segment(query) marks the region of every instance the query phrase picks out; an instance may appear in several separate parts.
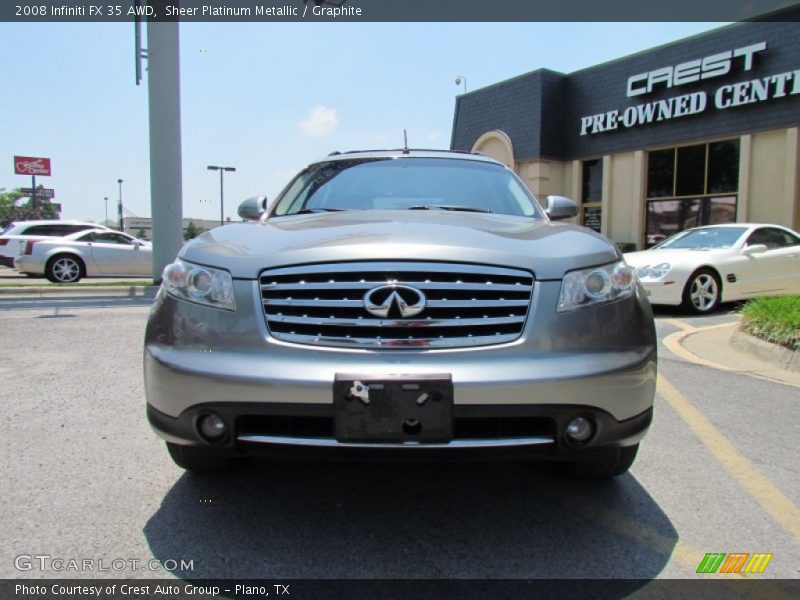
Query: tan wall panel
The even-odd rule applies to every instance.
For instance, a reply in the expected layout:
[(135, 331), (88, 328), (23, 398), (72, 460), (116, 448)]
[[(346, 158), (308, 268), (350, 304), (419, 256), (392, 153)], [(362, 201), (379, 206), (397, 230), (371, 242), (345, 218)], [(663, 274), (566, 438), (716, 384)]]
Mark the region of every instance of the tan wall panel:
[(508, 150), (501, 140), (494, 138), (486, 140), (476, 151), (484, 152), (489, 157), (502, 162), (507, 165), (511, 163)]
[(606, 235), (616, 242), (629, 242), (638, 243), (640, 235), (640, 219), (642, 210), (639, 205), (643, 202), (640, 186), (636, 183), (641, 181), (641, 157), (637, 157), (635, 152), (614, 154), (606, 163), (611, 168), (604, 171), (604, 183), (608, 177), (608, 211), (604, 203), (603, 220), (606, 224)]
[(752, 222), (774, 223), (791, 227), (795, 226), (795, 217), (797, 209), (797, 196), (793, 176), (798, 167), (796, 134), (790, 129), (756, 133), (752, 135), (747, 206), (748, 219)]
[[(517, 173), (544, 208), (546, 204), (546, 195), (559, 195), (567, 197), (580, 204), (580, 179), (575, 176), (576, 170), (581, 166), (579, 161), (562, 162), (556, 161), (531, 160), (517, 162)], [(566, 221), (574, 224), (579, 223), (578, 217)]]

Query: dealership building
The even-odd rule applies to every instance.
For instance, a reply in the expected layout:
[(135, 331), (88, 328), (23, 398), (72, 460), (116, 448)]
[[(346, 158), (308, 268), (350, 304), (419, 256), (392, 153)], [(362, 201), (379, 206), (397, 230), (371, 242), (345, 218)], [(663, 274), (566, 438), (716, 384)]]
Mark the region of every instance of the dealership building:
[(552, 194), (570, 197), (580, 205), (576, 222), (601, 232), (625, 247), (643, 249), (680, 230), (697, 225), (731, 222), (765, 222), (800, 229), (800, 22), (747, 22), (735, 24), (566, 75), (543, 68), (457, 97), (451, 144), (452, 149), (486, 153), (511, 167), (540, 199)]

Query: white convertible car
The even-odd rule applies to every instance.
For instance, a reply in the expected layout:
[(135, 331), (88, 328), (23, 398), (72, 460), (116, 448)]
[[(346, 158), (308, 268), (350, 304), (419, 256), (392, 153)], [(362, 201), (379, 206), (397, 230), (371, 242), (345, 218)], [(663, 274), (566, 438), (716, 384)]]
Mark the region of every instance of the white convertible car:
[(696, 313), (707, 313), (716, 309), (720, 303), (762, 296), (800, 294), (800, 235), (786, 228), (775, 225), (739, 223), (731, 223), (694, 228), (683, 231), (663, 241), (649, 250), (625, 254), (626, 263), (634, 267), (651, 303), (658, 305), (680, 305), (687, 310)]
[(152, 275), (152, 248), (150, 243), (116, 231), (94, 229), (76, 233), (60, 238), (55, 238), (44, 241), (27, 241), (24, 253), (15, 259), (14, 266), (18, 271), (32, 275), (44, 275), (53, 283), (73, 283), (84, 277), (132, 276), (140, 277)]

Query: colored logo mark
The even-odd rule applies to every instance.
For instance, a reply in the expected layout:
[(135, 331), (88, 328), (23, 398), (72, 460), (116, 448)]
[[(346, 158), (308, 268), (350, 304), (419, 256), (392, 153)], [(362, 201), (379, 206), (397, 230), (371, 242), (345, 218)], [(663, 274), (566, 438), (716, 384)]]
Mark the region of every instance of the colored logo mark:
[(758, 574), (763, 573), (766, 569), (773, 556), (773, 553), (707, 553), (702, 560), (695, 573), (708, 574), (720, 573), (725, 574), (751, 573)]

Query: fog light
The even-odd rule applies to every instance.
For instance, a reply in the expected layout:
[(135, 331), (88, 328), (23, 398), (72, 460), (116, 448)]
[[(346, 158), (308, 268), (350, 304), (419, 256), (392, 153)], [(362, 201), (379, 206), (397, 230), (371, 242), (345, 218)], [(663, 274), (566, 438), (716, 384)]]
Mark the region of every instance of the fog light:
[(593, 425), (591, 421), (582, 417), (578, 417), (569, 422), (566, 428), (567, 437), (574, 442), (584, 442), (591, 438), (594, 431)]
[(200, 423), (200, 431), (203, 436), (209, 440), (218, 440), (225, 434), (226, 428), (224, 422), (218, 415), (211, 413), (202, 417)]

